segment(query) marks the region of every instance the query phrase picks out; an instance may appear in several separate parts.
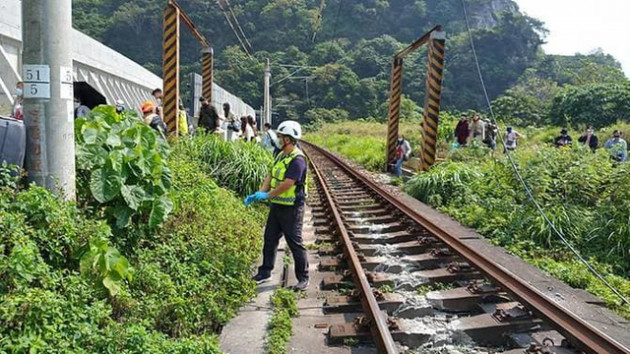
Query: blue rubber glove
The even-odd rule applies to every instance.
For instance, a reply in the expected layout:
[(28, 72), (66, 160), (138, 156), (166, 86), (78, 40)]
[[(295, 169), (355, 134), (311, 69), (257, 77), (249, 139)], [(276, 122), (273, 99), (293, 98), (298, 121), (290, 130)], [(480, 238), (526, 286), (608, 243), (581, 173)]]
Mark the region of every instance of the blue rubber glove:
[(255, 193), (254, 196), (255, 201), (263, 201), (268, 199), (269, 197), (267, 192), (265, 192), (259, 191)]
[(250, 194), (252, 195), (247, 196), (244, 201), (245, 206), (249, 206), (250, 205), (255, 201), (255, 194)]

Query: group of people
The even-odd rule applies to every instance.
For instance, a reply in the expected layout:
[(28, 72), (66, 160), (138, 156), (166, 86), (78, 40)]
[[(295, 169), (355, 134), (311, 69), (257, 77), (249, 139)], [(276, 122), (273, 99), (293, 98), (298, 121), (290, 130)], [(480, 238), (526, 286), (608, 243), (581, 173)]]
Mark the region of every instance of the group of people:
[[(468, 117), (466, 114), (462, 114), (454, 132), (456, 138), (457, 148), (469, 145), (475, 141), (488, 147), (493, 150), (496, 150), (497, 146), (496, 140), (498, 135), (498, 129), (497, 125), (486, 119), (482, 120), (480, 116), (475, 112), (472, 117)], [(506, 148), (510, 150), (516, 149), (517, 140), (523, 136), (511, 128), (513, 127), (508, 127), (504, 136), (506, 143), (509, 139), (510, 144), (506, 144)]]
[[(207, 98), (201, 96), (200, 100), (201, 106), (200, 110), (198, 127), (202, 128), (209, 132), (221, 134), (225, 132), (227, 141), (237, 140), (239, 138), (249, 142), (259, 142), (260, 139), (255, 118), (250, 115), (237, 119), (233, 112), (231, 112), (231, 107), (229, 103), (223, 103), (223, 118), (219, 115), (215, 107), (211, 105)], [(225, 131), (221, 128), (225, 125)]]
[[(610, 138), (605, 143), (603, 147), (609, 151), (612, 160), (620, 163), (628, 160), (628, 143), (621, 137), (623, 133), (619, 130), (615, 130)], [(594, 152), (595, 150), (599, 148), (599, 139), (595, 133), (592, 126), (588, 126), (584, 134), (578, 138), (578, 142), (587, 146)], [(561, 133), (554, 138), (554, 145), (559, 148), (571, 147), (573, 140), (566, 128), (562, 128)]]

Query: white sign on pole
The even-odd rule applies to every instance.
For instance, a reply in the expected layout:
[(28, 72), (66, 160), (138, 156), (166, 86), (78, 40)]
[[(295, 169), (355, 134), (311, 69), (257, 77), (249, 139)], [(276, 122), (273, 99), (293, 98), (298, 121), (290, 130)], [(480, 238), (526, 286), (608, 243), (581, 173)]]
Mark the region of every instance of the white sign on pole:
[(23, 70), (24, 86), (25, 84), (24, 95), (25, 98), (29, 98), (50, 99), (50, 69), (48, 65), (24, 65)]
[(72, 67), (60, 66), (60, 73), (61, 95), (61, 99), (74, 99), (73, 84), (73, 71)]
[(25, 83), (24, 96), (25, 98), (29, 98), (50, 99), (50, 83)]
[(24, 65), (23, 70), (23, 74), (24, 82), (31, 83), (37, 82), (40, 83), (50, 83), (50, 69), (48, 65)]

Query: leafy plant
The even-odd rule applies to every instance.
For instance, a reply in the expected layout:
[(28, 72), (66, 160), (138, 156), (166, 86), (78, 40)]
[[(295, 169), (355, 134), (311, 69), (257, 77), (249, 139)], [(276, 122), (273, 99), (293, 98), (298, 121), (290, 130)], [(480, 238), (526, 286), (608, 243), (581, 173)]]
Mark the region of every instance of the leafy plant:
[(440, 291), (449, 290), (453, 288), (453, 285), (449, 283), (435, 282), (437, 283), (431, 283), (423, 285), (420, 286), (416, 288), (416, 293), (419, 295), (424, 296), (428, 293), (434, 291)]
[(91, 239), (86, 246), (79, 250), (80, 266), (81, 273), (94, 278), (95, 282), (108, 290), (111, 297), (116, 296), (120, 290), (122, 281), (125, 280), (131, 281), (133, 271), (127, 259), (119, 253), (117, 249), (109, 245), (108, 239)]
[(89, 116), (80, 118), (75, 121), (75, 126), (79, 203), (91, 207), (98, 215), (102, 211), (114, 228), (123, 229), (135, 225), (146, 225), (151, 228), (155, 228), (164, 222), (173, 207), (168, 194), (171, 187), (171, 172), (166, 163), (169, 152), (168, 144), (147, 125), (143, 123), (132, 113), (117, 115), (113, 107), (95, 108)]
[(8, 187), (11, 188), (17, 188), (17, 184), (18, 178), (15, 174), (15, 166), (9, 165), (4, 160), (0, 165), (0, 188)]

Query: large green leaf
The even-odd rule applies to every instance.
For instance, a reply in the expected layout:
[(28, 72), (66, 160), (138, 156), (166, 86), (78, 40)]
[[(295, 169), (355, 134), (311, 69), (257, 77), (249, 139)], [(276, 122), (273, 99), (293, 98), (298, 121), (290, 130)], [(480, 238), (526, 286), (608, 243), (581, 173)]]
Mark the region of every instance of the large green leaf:
[(96, 122), (89, 121), (82, 125), (82, 134), (84, 143), (89, 145), (97, 143), (99, 134), (101, 131), (100, 125)]
[(101, 203), (105, 203), (112, 200), (119, 194), (121, 185), (121, 178), (116, 172), (106, 167), (104, 167), (93, 171), (90, 180), (90, 190), (95, 199)]
[(108, 136), (106, 142), (107, 145), (111, 147), (118, 147), (122, 145), (122, 141), (119, 132), (117, 131), (112, 130)]
[(109, 155), (107, 159), (107, 166), (111, 168), (113, 170), (120, 174), (122, 172), (123, 160), (123, 156), (121, 151), (119, 150), (113, 150)]
[(134, 210), (133, 210), (128, 207), (124, 205), (119, 204), (114, 207), (111, 212), (114, 217), (116, 221), (116, 226), (120, 229), (127, 227), (130, 223), (131, 219), (134, 214)]
[(171, 211), (173, 207), (172, 201), (170, 199), (167, 195), (162, 195), (162, 196), (154, 200), (152, 209), (150, 214), (149, 221), (149, 227), (157, 227), (165, 220), (167, 216)]
[(146, 197), (146, 192), (142, 187), (138, 186), (132, 186), (122, 185), (121, 188), (121, 194), (123, 198), (127, 204), (132, 210), (137, 211)]

